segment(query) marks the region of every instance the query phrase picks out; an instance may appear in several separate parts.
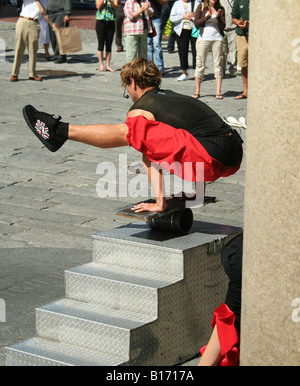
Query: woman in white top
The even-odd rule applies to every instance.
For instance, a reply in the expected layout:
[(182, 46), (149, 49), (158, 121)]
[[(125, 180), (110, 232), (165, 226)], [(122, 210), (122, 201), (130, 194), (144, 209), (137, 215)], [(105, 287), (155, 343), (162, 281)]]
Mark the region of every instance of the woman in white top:
[(223, 99), (221, 93), (221, 89), (223, 74), (223, 70), (222, 66), (223, 60), (223, 52), (222, 52), (225, 23), (225, 12), (223, 7), (221, 7), (219, 0), (205, 0), (203, 10), (201, 10), (201, 5), (196, 9), (194, 21), (195, 26), (200, 28), (199, 36), (197, 40), (196, 47), (197, 56), (196, 63), (195, 75), (196, 89), (193, 95), (194, 98), (200, 98), (200, 87), (204, 74), (206, 61), (209, 50), (211, 49), (214, 63), (214, 73), (216, 80), (217, 89), (216, 94), (216, 99)]
[(177, 80), (179, 81), (188, 80), (188, 75), (187, 70), (189, 67), (188, 62), (188, 58), (189, 42), (191, 42), (193, 61), (193, 68), (195, 68), (196, 62), (196, 40), (198, 40), (190, 35), (194, 26), (193, 20), (194, 16), (194, 11), (198, 6), (201, 0), (179, 0), (174, 3), (172, 8), (170, 16), (170, 20), (174, 25), (174, 30), (176, 34), (176, 39), (177, 43), (180, 62), (180, 66), (183, 73)]

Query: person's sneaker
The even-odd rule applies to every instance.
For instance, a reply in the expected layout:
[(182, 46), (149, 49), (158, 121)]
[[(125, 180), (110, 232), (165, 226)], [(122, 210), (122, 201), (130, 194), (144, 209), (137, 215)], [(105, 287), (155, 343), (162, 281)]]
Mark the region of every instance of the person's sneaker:
[(23, 115), (26, 122), (28, 126), (37, 137), (50, 151), (55, 152), (65, 143), (66, 139), (56, 135), (55, 130), (61, 118), (60, 116), (56, 115), (51, 115), (44, 112), (40, 112), (30, 105), (26, 105), (23, 109)]
[(177, 78), (177, 81), (183, 81), (188, 80), (188, 76), (184, 74), (183, 74)]

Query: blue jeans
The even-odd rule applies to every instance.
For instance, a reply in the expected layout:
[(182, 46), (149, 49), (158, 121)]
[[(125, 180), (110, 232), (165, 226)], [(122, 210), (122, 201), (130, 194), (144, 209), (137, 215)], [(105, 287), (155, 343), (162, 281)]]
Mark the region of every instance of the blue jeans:
[(149, 60), (153, 61), (153, 55), (154, 53), (155, 64), (162, 73), (164, 70), (163, 54), (162, 50), (161, 41), (162, 37), (161, 24), (161, 18), (157, 18), (152, 20), (154, 28), (155, 28), (156, 32), (156, 36), (154, 37), (148, 37), (147, 40), (148, 51), (148, 55), (147, 55)]

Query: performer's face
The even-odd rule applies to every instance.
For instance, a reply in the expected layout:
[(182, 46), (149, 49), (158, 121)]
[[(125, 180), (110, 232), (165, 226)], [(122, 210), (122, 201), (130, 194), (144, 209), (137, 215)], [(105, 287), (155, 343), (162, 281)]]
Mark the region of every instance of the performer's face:
[(137, 102), (139, 100), (140, 96), (138, 92), (138, 88), (133, 80), (132, 79), (130, 84), (126, 86), (127, 91), (132, 100), (133, 103)]

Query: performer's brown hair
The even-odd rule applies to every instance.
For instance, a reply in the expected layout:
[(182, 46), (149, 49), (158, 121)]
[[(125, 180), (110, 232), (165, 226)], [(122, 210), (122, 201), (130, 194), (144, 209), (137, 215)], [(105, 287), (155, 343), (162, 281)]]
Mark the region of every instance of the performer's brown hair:
[(161, 81), (162, 76), (159, 70), (155, 64), (151, 61), (140, 57), (135, 59), (127, 64), (123, 65), (120, 76), (121, 76), (121, 85), (124, 86), (131, 84), (131, 80), (132, 78), (141, 89), (145, 89), (150, 87), (159, 88)]

